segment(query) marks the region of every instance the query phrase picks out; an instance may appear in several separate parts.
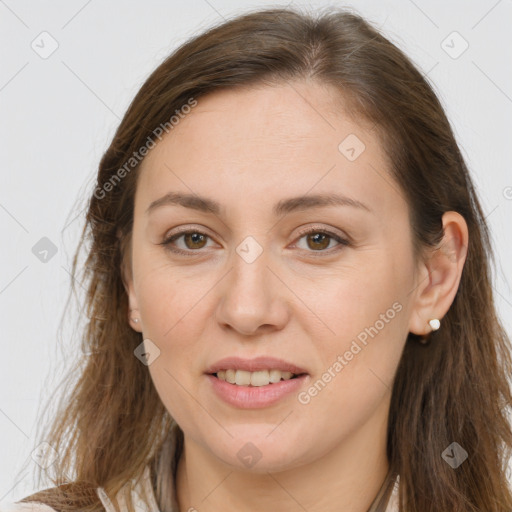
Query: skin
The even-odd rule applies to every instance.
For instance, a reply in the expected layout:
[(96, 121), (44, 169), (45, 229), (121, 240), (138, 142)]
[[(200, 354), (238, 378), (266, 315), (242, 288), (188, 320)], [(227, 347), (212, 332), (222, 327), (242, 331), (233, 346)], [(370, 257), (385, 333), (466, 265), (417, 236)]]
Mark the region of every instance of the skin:
[[(466, 254), (468, 235), (465, 221), (457, 212), (445, 212), (443, 248), (416, 262), (413, 257), (408, 204), (389, 174), (389, 164), (378, 137), (366, 122), (353, 120), (341, 110), (339, 92), (313, 81), (216, 92), (199, 99), (196, 107), (144, 158), (136, 190), (131, 262), (125, 270), (130, 307), (130, 326), (157, 345), (161, 354), (147, 367), (163, 403), (185, 433), (185, 446), (177, 470), (177, 495), (181, 512), (193, 507), (203, 512), (250, 511), (367, 511), (388, 472), (385, 444), (392, 381), (409, 332), (426, 336), (432, 330), (427, 321), (444, 316), (455, 298)], [(366, 327), (372, 326), (396, 302), (402, 308), (307, 405), (300, 403), (295, 392), (268, 408), (243, 410), (222, 401), (213, 394), (204, 372), (207, 366), (228, 355), (250, 358), (270, 354), (304, 367), (310, 373), (302, 391), (317, 381)], [(368, 206), (372, 212), (348, 206), (326, 206), (274, 216), (271, 207), (280, 200), (310, 194), (335, 192), (354, 198)], [(149, 204), (169, 191), (199, 194), (221, 203), (220, 216), (176, 205), (166, 205), (146, 214)], [(161, 243), (181, 226), (207, 234), (207, 239), (178, 238), (173, 245), (193, 255), (175, 255)], [(350, 162), (337, 148), (348, 134), (356, 134), (366, 147), (356, 160)], [(300, 228), (327, 229), (353, 242), (346, 247), (330, 237), (324, 244), (298, 232)], [(249, 264), (235, 250), (247, 236), (253, 236), (264, 252)], [(260, 451), (262, 459), (248, 469), (236, 455), (248, 441)]]

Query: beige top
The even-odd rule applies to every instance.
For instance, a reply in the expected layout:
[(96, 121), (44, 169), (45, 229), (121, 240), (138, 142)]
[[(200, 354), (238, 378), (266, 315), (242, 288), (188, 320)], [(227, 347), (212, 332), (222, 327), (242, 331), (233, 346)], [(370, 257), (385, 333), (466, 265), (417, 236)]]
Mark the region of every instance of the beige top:
[[(136, 479), (132, 479), (131, 495), (136, 512), (159, 512), (155, 494), (151, 480), (150, 468), (148, 464), (143, 471), (142, 478)], [(55, 512), (55, 509), (45, 504), (36, 502), (5, 502), (0, 504), (0, 512)], [(175, 453), (176, 444), (176, 436), (179, 428), (175, 422), (170, 433), (170, 442), (167, 446), (166, 453), (161, 459), (161, 463), (165, 466), (173, 468), (173, 483), (175, 483), (175, 470), (176, 466), (172, 462), (175, 456), (179, 457), (180, 454)], [(397, 477), (387, 506), (384, 512), (398, 512), (398, 490), (399, 478)], [(105, 508), (106, 512), (118, 512), (101, 486), (95, 489), (98, 496)], [(175, 484), (169, 490), (169, 495), (173, 504), (172, 512), (179, 512), (176, 497), (176, 493)], [(126, 503), (124, 498), (120, 492), (116, 497), (121, 512), (127, 511)], [(372, 508), (370, 512), (377, 512), (377, 508)], [(384, 492), (384, 487), (380, 490), (379, 495)]]

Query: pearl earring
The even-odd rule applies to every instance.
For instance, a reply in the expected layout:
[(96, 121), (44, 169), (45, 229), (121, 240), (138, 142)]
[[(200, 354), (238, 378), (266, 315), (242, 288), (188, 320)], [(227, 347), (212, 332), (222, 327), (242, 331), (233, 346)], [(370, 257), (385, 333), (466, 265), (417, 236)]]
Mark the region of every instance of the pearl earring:
[(429, 324), (433, 331), (435, 331), (439, 329), (440, 327), (440, 320), (438, 319), (431, 319), (430, 321), (429, 319)]
[(133, 322), (138, 323), (139, 321), (139, 319), (137, 318), (132, 318), (134, 317), (131, 318)]

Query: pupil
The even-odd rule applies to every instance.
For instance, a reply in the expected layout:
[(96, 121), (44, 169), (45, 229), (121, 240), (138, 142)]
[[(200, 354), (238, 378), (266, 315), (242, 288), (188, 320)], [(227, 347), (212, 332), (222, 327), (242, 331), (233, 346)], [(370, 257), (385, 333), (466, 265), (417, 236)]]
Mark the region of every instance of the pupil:
[(192, 241), (192, 244), (195, 244), (200, 243), (201, 239), (205, 237), (201, 234), (197, 233), (192, 233), (187, 235)]
[[(317, 233), (313, 235), (310, 235), (310, 239), (314, 239), (314, 243), (319, 243), (323, 245), (319, 248), (324, 248), (328, 246), (329, 242), (328, 239), (329, 236), (323, 233)], [(326, 239), (328, 243), (325, 243)], [(314, 249), (316, 248), (314, 247), (310, 247)], [(317, 239), (320, 237), (320, 240)], [(319, 246), (315, 247), (318, 248), (318, 247)]]

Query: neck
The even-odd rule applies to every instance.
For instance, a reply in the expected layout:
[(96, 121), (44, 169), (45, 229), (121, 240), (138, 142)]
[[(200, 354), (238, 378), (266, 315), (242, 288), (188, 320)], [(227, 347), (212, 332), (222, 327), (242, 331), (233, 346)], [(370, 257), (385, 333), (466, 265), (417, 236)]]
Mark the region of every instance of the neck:
[(354, 512), (367, 512), (384, 481), (389, 469), (386, 453), (387, 417), (378, 414), (343, 440), (328, 453), (306, 464), (279, 472), (253, 473), (228, 466), (211, 453), (185, 435), (183, 452), (178, 464), (176, 479), (176, 489), (179, 511), (200, 510), (204, 512), (229, 512), (249, 509), (253, 512), (266, 512), (273, 509), (282, 512), (295, 512), (301, 509), (310, 512), (336, 512), (343, 510)]

